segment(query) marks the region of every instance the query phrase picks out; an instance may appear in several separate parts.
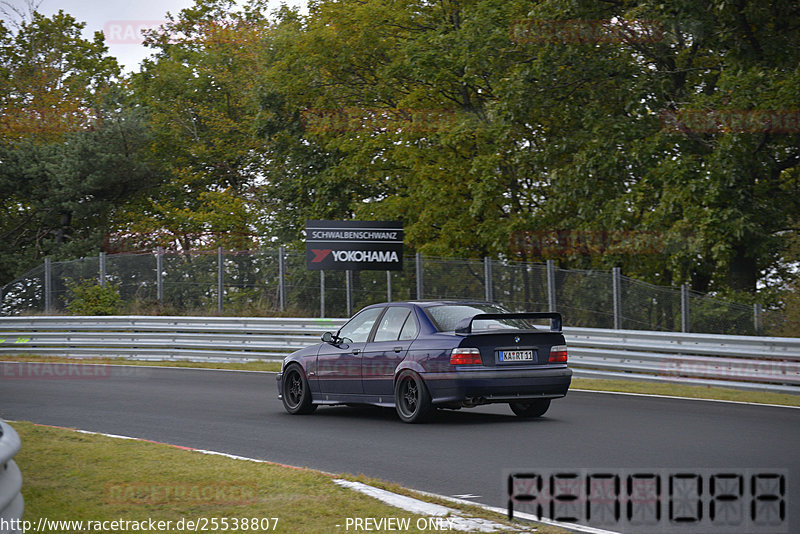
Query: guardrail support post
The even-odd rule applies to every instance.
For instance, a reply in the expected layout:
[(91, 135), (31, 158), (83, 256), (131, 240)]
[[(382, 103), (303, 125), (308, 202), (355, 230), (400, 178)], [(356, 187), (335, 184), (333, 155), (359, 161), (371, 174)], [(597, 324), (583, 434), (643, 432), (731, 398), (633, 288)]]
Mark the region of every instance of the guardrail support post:
[(554, 260), (547, 260), (546, 264), (547, 274), (548, 305), (548, 309), (551, 313), (556, 311), (556, 293), (555, 270), (555, 264)]
[(485, 300), (488, 302), (494, 302), (493, 294), (492, 271), (492, 263), (490, 258), (484, 256), (484, 269), (485, 291)]
[(45, 313), (50, 313), (52, 310), (52, 263), (50, 258), (46, 256), (44, 266), (44, 289)]
[(159, 303), (163, 303), (164, 298), (163, 283), (163, 257), (164, 251), (163, 247), (158, 247), (156, 255), (156, 271), (157, 293), (157, 299)]
[(620, 267), (614, 267), (612, 270), (612, 291), (613, 303), (614, 329), (617, 330), (621, 329), (621, 271)]
[(423, 279), (422, 262), (422, 258), (421, 253), (417, 252), (415, 256), (416, 264), (416, 299), (420, 301), (423, 297)]
[(325, 271), (320, 269), (320, 317), (325, 319)]
[(681, 288), (681, 332), (688, 333), (690, 329), (689, 322), (690, 313), (689, 306), (689, 290), (688, 285), (682, 283)]
[(285, 311), (286, 304), (285, 293), (285, 269), (284, 260), (285, 250), (283, 246), (280, 246), (279, 249), (278, 259), (279, 275), (278, 285), (279, 297), (279, 308), (280, 312)]
[(392, 296), (391, 275), (391, 271), (386, 270), (387, 290), (387, 302), (392, 302)]
[(763, 309), (761, 304), (755, 302), (754, 307), (754, 330), (755, 335), (761, 335), (762, 327), (762, 315)]
[(218, 275), (217, 285), (218, 297), (217, 310), (219, 314), (223, 314), (224, 304), (224, 252), (223, 247), (218, 247), (217, 261)]
[(106, 277), (106, 254), (103, 252), (99, 252), (99, 284), (101, 287), (105, 287)]
[(352, 315), (351, 286), (351, 271), (347, 269), (345, 273), (346, 291), (346, 316), (349, 317)]

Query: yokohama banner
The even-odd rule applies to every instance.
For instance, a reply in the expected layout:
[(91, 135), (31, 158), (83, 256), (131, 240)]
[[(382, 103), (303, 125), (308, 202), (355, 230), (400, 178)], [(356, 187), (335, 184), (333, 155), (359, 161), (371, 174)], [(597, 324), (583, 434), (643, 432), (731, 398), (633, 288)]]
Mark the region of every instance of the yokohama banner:
[(394, 221), (342, 221), (306, 220), (306, 265), (309, 270), (402, 270), (404, 233), (402, 223)]

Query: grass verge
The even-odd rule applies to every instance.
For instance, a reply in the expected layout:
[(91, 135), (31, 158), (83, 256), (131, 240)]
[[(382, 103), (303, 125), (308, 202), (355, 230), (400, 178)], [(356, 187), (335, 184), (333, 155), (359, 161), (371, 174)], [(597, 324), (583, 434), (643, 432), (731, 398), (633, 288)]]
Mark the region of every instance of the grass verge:
[(691, 398), (722, 400), (793, 406), (800, 406), (800, 395), (778, 393), (763, 391), (753, 391), (705, 386), (687, 385), (671, 383), (650, 382), (631, 380), (610, 380), (573, 378), (571, 388), (599, 391), (607, 391), (661, 395)]
[[(199, 521), (216, 519), (219, 523), (215, 531), (222, 531), (222, 518), (228, 518), (229, 532), (255, 532), (319, 533), (346, 532), (346, 518), (408, 518), (410, 527), (407, 532), (430, 532), (415, 528), (421, 517), (387, 505), (369, 497), (333, 484), (331, 476), (315, 471), (207, 455), (162, 444), (83, 434), (64, 429), (41, 426), (26, 422), (14, 422), (14, 427), (22, 439), (23, 447), (15, 459), (24, 476), (23, 494), (26, 504), (24, 519), (36, 525), (40, 518), (69, 521), (172, 521), (171, 527), (161, 531), (179, 532), (193, 530), (178, 527), (180, 521)], [(363, 477), (343, 476), (349, 479), (420, 497), (398, 486)], [(504, 523), (502, 516), (467, 506), (470, 515)], [(247, 518), (252, 523), (247, 528), (232, 529), (234, 518)], [(543, 526), (536, 532), (557, 534), (565, 531)], [(52, 528), (47, 529), (54, 532), (74, 532), (77, 528)], [(377, 529), (372, 532), (396, 532), (396, 529)], [(154, 531), (147, 528), (115, 530)], [(258, 520), (258, 528), (253, 528), (252, 519)], [(446, 501), (450, 508), (460, 508)]]

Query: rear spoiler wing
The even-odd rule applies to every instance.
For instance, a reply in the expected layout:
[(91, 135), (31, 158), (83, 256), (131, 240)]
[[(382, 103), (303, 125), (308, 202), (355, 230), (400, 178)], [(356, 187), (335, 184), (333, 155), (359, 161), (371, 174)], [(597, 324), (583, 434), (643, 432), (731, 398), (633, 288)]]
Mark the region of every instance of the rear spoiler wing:
[(492, 313), (478, 314), (470, 318), (462, 320), (455, 328), (455, 332), (461, 334), (468, 334), (472, 333), (472, 323), (476, 320), (505, 319), (551, 319), (550, 332), (562, 332), (562, 317), (560, 313), (552, 312), (514, 312), (512, 313)]

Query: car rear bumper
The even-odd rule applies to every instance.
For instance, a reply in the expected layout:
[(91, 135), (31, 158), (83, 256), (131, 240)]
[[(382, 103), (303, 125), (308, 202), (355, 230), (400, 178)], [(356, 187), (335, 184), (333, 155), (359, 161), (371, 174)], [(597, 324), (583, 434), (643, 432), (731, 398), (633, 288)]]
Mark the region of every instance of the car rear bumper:
[(572, 370), (567, 367), (552, 369), (512, 370), (466, 370), (448, 373), (425, 373), (423, 377), (435, 404), (458, 402), (496, 403), (538, 398), (556, 398), (566, 396), (571, 381)]

